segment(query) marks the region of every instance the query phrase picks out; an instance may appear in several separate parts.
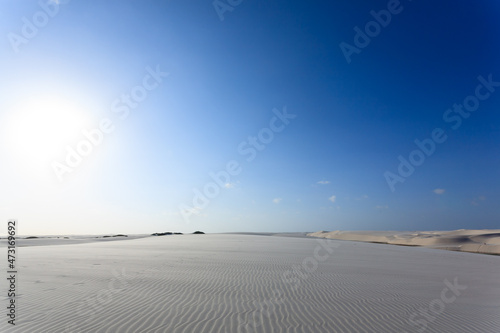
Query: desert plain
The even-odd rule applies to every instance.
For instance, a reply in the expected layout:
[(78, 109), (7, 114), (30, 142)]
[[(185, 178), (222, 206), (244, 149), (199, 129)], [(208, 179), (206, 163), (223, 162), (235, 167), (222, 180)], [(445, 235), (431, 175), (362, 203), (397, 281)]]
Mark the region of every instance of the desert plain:
[[(402, 233), (397, 237), (389, 232), (356, 233), (328, 232), (284, 234), (260, 233), (151, 236), (143, 235), (109, 238), (80, 237), (20, 239), (18, 246), (18, 266), (15, 325), (8, 324), (6, 315), (8, 280), (1, 279), (3, 310), (0, 332), (90, 332), (101, 333), (124, 332), (216, 332), (220, 333), (267, 332), (315, 332), (427, 332), (431, 333), (468, 332), (500, 332), (500, 256), (463, 252), (458, 248), (460, 240), (472, 248), (473, 243), (481, 243), (485, 252), (495, 252), (493, 247), (498, 246), (498, 231), (461, 231), (447, 236), (454, 239), (443, 246), (440, 242), (421, 239), (443, 238), (425, 232), (413, 233)], [(396, 238), (411, 245), (424, 245), (438, 248), (381, 244)], [(6, 241), (2, 238), (0, 251), (5, 251)]]

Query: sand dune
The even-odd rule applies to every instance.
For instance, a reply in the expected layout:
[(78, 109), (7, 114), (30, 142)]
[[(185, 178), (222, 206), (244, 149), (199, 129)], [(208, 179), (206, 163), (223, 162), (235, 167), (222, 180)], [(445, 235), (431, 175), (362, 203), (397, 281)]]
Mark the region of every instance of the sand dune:
[(321, 231), (308, 234), (308, 236), (327, 238), (331, 239), (370, 242), (382, 243), (395, 245), (418, 246), (422, 246), (432, 248), (458, 251), (500, 255), (500, 230), (466, 230), (462, 229), (454, 231), (423, 231), (419, 232), (375, 231)]
[[(418, 332), (422, 329), (429, 333), (464, 332), (497, 332), (500, 325), (500, 257), (408, 247), (308, 238), (221, 234), (217, 235), (187, 235), (176, 237), (151, 237), (139, 239), (67, 245), (31, 246), (19, 248), (19, 277), (18, 320), (15, 328), (7, 324), (5, 318), (0, 322), (0, 332), (91, 332), (100, 333), (123, 332), (214, 332), (223, 333), (266, 332), (326, 333), (337, 332)], [(7, 282), (3, 278), (0, 287), (5, 290)]]
[[(22, 236), (16, 236), (16, 245), (19, 247), (42, 246), (53, 245), (61, 245), (80, 244), (96, 242), (101, 242), (120, 241), (124, 239), (123, 237), (114, 236), (106, 235), (67, 235), (57, 236), (54, 235), (50, 236), (40, 236), (36, 237)], [(126, 235), (126, 239), (135, 239), (139, 238), (150, 237), (150, 234), (141, 234), (139, 235)], [(2, 237), (4, 238), (0, 238), (0, 246), (6, 245), (6, 237)]]

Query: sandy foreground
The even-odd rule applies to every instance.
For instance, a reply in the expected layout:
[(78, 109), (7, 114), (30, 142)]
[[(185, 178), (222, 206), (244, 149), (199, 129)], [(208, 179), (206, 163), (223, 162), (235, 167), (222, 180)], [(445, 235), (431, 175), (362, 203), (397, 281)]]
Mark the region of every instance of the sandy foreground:
[[(16, 312), (16, 327), (7, 324), (7, 279), (0, 282), (2, 305), (0, 332), (226, 332), (230, 333), (249, 332), (437, 332), (500, 332), (500, 257), (461, 252), (325, 239), (231, 234), (207, 234), (152, 237), (60, 245), (18, 247), (18, 270)], [(0, 251), (7, 251), (3, 239)]]
[(331, 239), (357, 241), (383, 243), (387, 244), (411, 246), (422, 246), (432, 248), (457, 251), (500, 255), (500, 229), (490, 230), (466, 230), (462, 229), (453, 231), (427, 231), (413, 232), (379, 231), (322, 231), (308, 234), (308, 236), (328, 238)]

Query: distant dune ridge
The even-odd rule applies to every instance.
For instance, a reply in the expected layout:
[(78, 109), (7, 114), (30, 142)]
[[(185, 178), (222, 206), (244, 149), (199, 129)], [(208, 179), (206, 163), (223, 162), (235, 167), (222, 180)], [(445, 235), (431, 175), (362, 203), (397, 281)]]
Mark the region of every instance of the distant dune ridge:
[(307, 234), (308, 236), (342, 240), (357, 241), (410, 246), (420, 246), (438, 249), (500, 255), (500, 229), (480, 230), (469, 230), (461, 229), (453, 231), (418, 231), (412, 232), (390, 231), (321, 231)]

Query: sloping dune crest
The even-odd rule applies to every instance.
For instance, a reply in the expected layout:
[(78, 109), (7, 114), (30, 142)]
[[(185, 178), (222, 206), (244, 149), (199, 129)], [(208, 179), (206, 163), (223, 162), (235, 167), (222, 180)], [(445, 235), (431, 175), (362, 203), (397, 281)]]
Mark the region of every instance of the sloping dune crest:
[(309, 233), (308, 236), (342, 240), (357, 241), (409, 246), (422, 246), (432, 248), (458, 251), (500, 255), (500, 230), (462, 230), (448, 231), (393, 232), (389, 231), (321, 231), (313, 233)]

